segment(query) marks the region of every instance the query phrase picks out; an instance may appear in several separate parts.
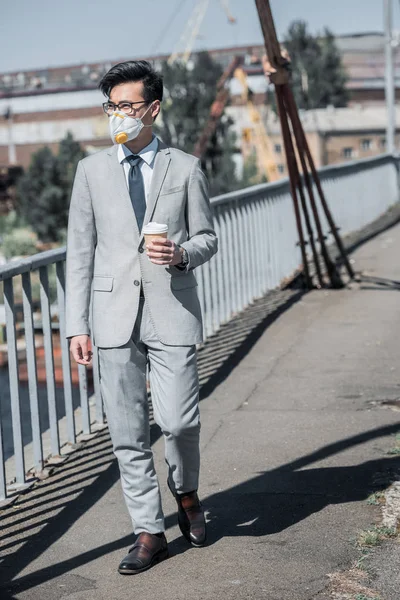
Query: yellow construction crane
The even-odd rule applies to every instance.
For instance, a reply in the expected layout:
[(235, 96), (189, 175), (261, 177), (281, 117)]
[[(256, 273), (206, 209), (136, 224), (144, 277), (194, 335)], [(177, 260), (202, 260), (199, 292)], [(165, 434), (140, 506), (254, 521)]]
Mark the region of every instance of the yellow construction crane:
[(241, 83), (243, 90), (242, 98), (246, 102), (247, 108), (251, 122), (254, 124), (254, 128), (244, 130), (244, 136), (247, 141), (253, 141), (255, 147), (258, 155), (261, 159), (261, 161), (264, 166), (267, 177), (270, 182), (278, 180), (280, 178), (274, 158), (274, 154), (272, 144), (267, 132), (260, 113), (252, 100), (246, 74), (242, 68), (238, 67), (234, 72), (234, 77)]
[[(190, 17), (172, 53), (169, 57), (167, 62), (170, 66), (179, 59), (183, 64), (187, 64), (192, 52), (192, 50), (208, 8), (210, 0), (198, 0), (194, 7)], [(220, 3), (225, 13), (230, 24), (235, 24), (236, 20), (230, 13), (228, 0), (220, 0)]]
[[(198, 35), (201, 25), (203, 21), (209, 4), (209, 0), (198, 0), (195, 6), (183, 32), (175, 48), (167, 61), (168, 65), (171, 65), (179, 58), (183, 64), (187, 64), (191, 54), (193, 46)], [(179, 49), (184, 48), (183, 52)]]

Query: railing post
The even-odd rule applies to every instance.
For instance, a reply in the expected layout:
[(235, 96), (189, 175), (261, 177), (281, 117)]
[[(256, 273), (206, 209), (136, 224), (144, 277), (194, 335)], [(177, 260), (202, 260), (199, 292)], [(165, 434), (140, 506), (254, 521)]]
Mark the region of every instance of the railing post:
[[(215, 280), (216, 292), (218, 299), (218, 309), (215, 313), (216, 321), (216, 328), (218, 329), (223, 321), (224, 321), (226, 308), (226, 296), (224, 288), (223, 265), (222, 255), (221, 252), (217, 252), (215, 259), (216, 262), (215, 267), (216, 278)], [(221, 211), (217, 208), (214, 217), (214, 226), (218, 240), (221, 240)]]
[(86, 366), (78, 364), (78, 369), (79, 385), (80, 395), (80, 400), (82, 420), (82, 432), (85, 434), (91, 434), (90, 418), (89, 405), (88, 401), (87, 378)]
[(253, 243), (253, 251), (255, 258), (253, 258), (254, 262), (254, 273), (255, 279), (254, 286), (255, 298), (259, 298), (261, 295), (261, 290), (262, 286), (261, 275), (263, 256), (262, 255), (262, 241), (260, 233), (259, 224), (259, 210), (260, 202), (259, 198), (256, 198), (252, 206), (252, 211), (251, 215), (252, 219), (252, 228), (254, 240)]
[(233, 220), (232, 211), (226, 208), (225, 213), (226, 239), (222, 242), (222, 251), (226, 250), (226, 258), (228, 266), (228, 281), (229, 287), (228, 291), (229, 305), (229, 319), (238, 309), (237, 290), (238, 282), (236, 278), (235, 265), (234, 249)]
[(34, 462), (34, 466), (35, 472), (40, 473), (43, 469), (43, 451), (41, 433), (38, 395), (37, 372), (36, 351), (33, 320), (32, 300), (30, 272), (24, 272), (22, 276), (23, 302), (24, 322), (28, 376), (29, 395), (31, 419), (33, 448)]
[(54, 369), (53, 347), (49, 292), (48, 269), (47, 265), (40, 268), (39, 272), (40, 278), (40, 294), (41, 302), (42, 324), (44, 340), (46, 375), (47, 397), (51, 443), (51, 451), (53, 456), (58, 456), (60, 453), (60, 446), (56, 400), (55, 380)]
[(243, 240), (239, 225), (239, 216), (240, 212), (239, 203), (237, 200), (233, 203), (232, 212), (232, 231), (231, 248), (230, 248), (234, 266), (236, 295), (236, 312), (241, 312), (244, 306), (243, 299), (243, 267), (241, 261), (243, 253)]
[(65, 287), (64, 262), (57, 262), (56, 266), (57, 286), (57, 292), (59, 316), (60, 334), (60, 343), (62, 355), (62, 364), (65, 406), (67, 422), (68, 441), (73, 444), (76, 442), (76, 434), (74, 416), (72, 391), (71, 370), (69, 344), (66, 338), (65, 309)]
[(92, 345), (93, 357), (93, 380), (94, 384), (95, 404), (96, 408), (95, 409), (96, 422), (99, 424), (103, 424), (104, 422), (103, 403), (101, 394), (100, 377), (101, 376), (99, 368), (98, 351), (97, 347)]
[(206, 338), (206, 308), (205, 303), (204, 280), (204, 265), (201, 265), (196, 271), (196, 278), (198, 285), (198, 295), (200, 304), (203, 323), (203, 337)]
[(222, 292), (224, 299), (222, 319), (222, 322), (226, 322), (230, 317), (232, 310), (232, 296), (230, 276), (230, 267), (229, 269), (230, 261), (229, 253), (227, 250), (227, 219), (225, 207), (221, 207), (219, 213), (220, 217), (219, 244), (219, 249), (218, 253), (220, 256), (222, 280)]
[(212, 301), (211, 286), (210, 267), (210, 263), (208, 262), (202, 265), (203, 279), (204, 288), (205, 306), (205, 328), (207, 336), (214, 334), (213, 321), (213, 310)]
[(20, 402), (18, 365), (14, 303), (13, 282), (12, 277), (4, 280), (4, 291), (8, 356), (8, 364), (12, 420), (12, 424), (14, 451), (16, 470), (16, 483), (21, 485), (25, 483), (25, 466), (23, 445), (21, 421), (21, 413)]
[(6, 500), (6, 481), (5, 464), (4, 451), (3, 434), (2, 421), (0, 417), (0, 502)]

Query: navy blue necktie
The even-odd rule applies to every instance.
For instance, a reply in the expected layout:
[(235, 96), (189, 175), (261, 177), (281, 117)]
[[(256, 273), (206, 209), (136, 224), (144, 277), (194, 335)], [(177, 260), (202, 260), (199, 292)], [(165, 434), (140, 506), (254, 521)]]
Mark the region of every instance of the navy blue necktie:
[(143, 176), (140, 167), (141, 157), (136, 155), (128, 155), (127, 159), (131, 166), (129, 173), (129, 192), (132, 204), (135, 214), (138, 226), (139, 232), (141, 232), (144, 220), (146, 209), (146, 203)]

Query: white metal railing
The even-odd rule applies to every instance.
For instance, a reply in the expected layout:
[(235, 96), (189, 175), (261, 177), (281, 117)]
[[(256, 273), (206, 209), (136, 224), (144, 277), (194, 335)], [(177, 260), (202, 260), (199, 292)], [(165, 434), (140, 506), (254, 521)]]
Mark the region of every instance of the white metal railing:
[[(95, 418), (97, 428), (103, 421), (103, 411), (99, 387), (98, 369), (95, 352), (94, 363), (95, 410), (90, 411), (88, 398), (87, 371), (83, 365), (77, 365), (79, 385), (79, 399), (74, 398), (71, 374), (69, 344), (65, 336), (65, 278), (64, 274), (66, 253), (65, 247), (56, 250), (44, 252), (22, 260), (12, 261), (0, 268), (0, 278), (3, 282), (4, 300), (5, 304), (9, 386), (6, 390), (4, 374), (0, 372), (2, 384), (0, 395), (1, 418), (0, 423), (0, 501), (6, 497), (7, 482), (12, 481), (7, 491), (14, 491), (22, 488), (27, 484), (26, 465), (38, 474), (43, 470), (44, 460), (50, 454), (54, 461), (60, 458), (60, 447), (67, 442), (73, 445), (76, 441), (77, 417), (79, 412), (79, 428), (85, 434), (91, 434)], [(40, 299), (41, 333), (43, 340), (46, 380), (46, 391), (39, 390), (37, 372), (37, 343), (38, 332), (34, 327), (32, 293), (31, 287), (32, 273), (38, 278), (40, 287)], [(23, 353), (27, 368), (28, 398), (24, 392), (26, 387), (21, 383), (19, 351), (17, 341), (17, 313), (14, 300), (14, 289), (19, 282), (22, 297), (23, 313), (24, 349)], [(50, 308), (50, 291), (48, 271), (50, 265), (55, 265), (58, 323), (53, 323)], [(55, 336), (59, 339), (62, 367), (62, 403), (56, 385), (53, 341)], [(61, 418), (65, 421), (64, 427), (60, 428)], [(47, 418), (43, 420), (44, 412)]]
[[(208, 263), (196, 270), (199, 285), (200, 301), (203, 309), (205, 333), (209, 337), (226, 321), (268, 290), (275, 288), (301, 265), (301, 255), (288, 179), (273, 183), (260, 185), (212, 199), (216, 229), (220, 242), (219, 253)], [(378, 157), (322, 168), (319, 173), (328, 204), (336, 224), (340, 229), (341, 235), (360, 229), (385, 212), (390, 206), (399, 201), (398, 159), (390, 155), (383, 155)], [(328, 244), (334, 241), (330, 228), (322, 209), (318, 206), (319, 215)], [(304, 221), (302, 230), (306, 232)]]
[[(9, 492), (26, 485), (26, 463), (40, 473), (49, 454), (57, 460), (62, 444), (75, 444), (77, 428), (87, 435), (103, 424), (103, 411), (100, 393), (96, 351), (93, 364), (94, 408), (89, 407), (86, 367), (78, 366), (79, 394), (73, 390), (68, 342), (65, 338), (64, 285), (65, 247), (57, 250), (41, 253), (27, 259), (11, 262), (0, 268), (0, 278), (3, 282), (6, 313), (9, 389), (0, 389), (0, 500), (4, 500)], [(213, 335), (223, 323), (294, 273), (302, 262), (288, 180), (260, 185), (211, 199), (220, 250), (211, 261), (196, 270), (200, 302), (203, 310), (205, 337)], [(374, 220), (399, 200), (398, 160), (389, 154), (379, 157), (321, 169), (320, 175), (329, 205), (336, 223), (344, 234), (361, 228)], [(40, 306), (46, 377), (46, 390), (38, 390), (36, 355), (31, 286), (32, 271), (40, 281)], [(62, 362), (62, 399), (56, 389), (53, 340), (55, 335), (50, 313), (50, 295), (48, 273), (49, 265), (55, 265), (59, 331)], [(28, 384), (28, 394), (22, 395), (17, 346), (16, 312), (14, 304), (14, 287), (21, 277)], [(320, 215), (325, 235), (333, 242), (327, 221), (321, 211)], [(5, 399), (9, 395), (10, 411), (4, 409)], [(23, 433), (27, 428), (31, 434), (27, 440)], [(5, 485), (13, 479), (13, 486)]]

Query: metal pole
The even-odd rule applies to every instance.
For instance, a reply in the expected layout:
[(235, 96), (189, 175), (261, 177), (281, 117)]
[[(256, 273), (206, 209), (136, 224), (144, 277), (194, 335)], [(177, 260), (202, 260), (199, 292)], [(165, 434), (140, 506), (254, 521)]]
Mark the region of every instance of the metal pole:
[(383, 5), (384, 15), (385, 47), (385, 62), (386, 66), (385, 71), (385, 92), (387, 111), (387, 123), (386, 146), (387, 152), (391, 154), (395, 152), (395, 90), (394, 81), (393, 58), (392, 31), (392, 0), (384, 0)]
[(8, 157), (9, 165), (17, 165), (16, 148), (14, 141), (13, 130), (13, 116), (12, 109), (10, 106), (5, 113), (5, 118), (7, 122), (8, 132)]
[[(315, 224), (317, 229), (321, 252), (324, 259), (327, 271), (333, 287), (338, 288), (343, 287), (342, 281), (334, 263), (331, 259), (326, 245), (315, 199), (311, 179), (307, 167), (306, 159), (308, 144), (297, 109), (295, 99), (291, 89), (287, 86), (283, 86), (287, 110), (292, 123), (292, 128), (297, 147), (300, 160), (304, 175), (304, 179), (308, 192), (311, 207), (314, 217)], [(319, 266), (315, 258), (318, 276), (322, 287), (321, 277), (318, 272)], [(324, 207), (325, 198), (321, 196), (321, 201)], [(315, 184), (319, 175), (314, 175)], [(338, 242), (338, 249), (341, 249), (340, 242)], [(346, 262), (346, 256), (344, 252), (343, 258)]]
[(295, 215), (303, 264), (305, 283), (308, 288), (312, 290), (312, 278), (310, 277), (306, 252), (305, 243), (297, 194), (297, 188), (298, 178), (295, 172), (297, 164), (293, 146), (291, 142), (291, 137), (287, 114), (285, 110), (282, 88), (281, 86), (276, 86), (276, 95), (278, 103), (278, 111), (280, 119), (285, 150), (289, 175), (289, 180)]

